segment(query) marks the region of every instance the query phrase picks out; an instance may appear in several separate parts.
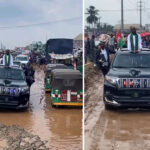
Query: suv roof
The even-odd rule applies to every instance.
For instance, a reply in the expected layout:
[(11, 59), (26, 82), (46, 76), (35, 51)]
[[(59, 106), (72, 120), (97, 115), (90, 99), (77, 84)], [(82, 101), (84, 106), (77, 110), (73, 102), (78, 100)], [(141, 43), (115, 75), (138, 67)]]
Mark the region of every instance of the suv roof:
[[(118, 51), (116, 52), (120, 54), (126, 53), (125, 54), (127, 53), (134, 54), (136, 53), (131, 53), (131, 51), (130, 51), (126, 48), (124, 48)], [(143, 48), (142, 50), (135, 54), (139, 54), (143, 53), (146, 54), (144, 53), (150, 54), (150, 49)]]
[(54, 69), (53, 71), (52, 69), (53, 76), (56, 78), (69, 78), (72, 79), (70, 78), (75, 79), (77, 78), (80, 79), (82, 78), (82, 74), (77, 70), (69, 69)]

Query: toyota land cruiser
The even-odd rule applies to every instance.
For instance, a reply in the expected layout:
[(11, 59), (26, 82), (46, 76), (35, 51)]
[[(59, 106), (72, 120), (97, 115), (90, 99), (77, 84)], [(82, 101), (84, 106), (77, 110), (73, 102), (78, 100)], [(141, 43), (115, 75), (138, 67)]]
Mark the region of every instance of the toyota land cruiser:
[(1, 66), (0, 67), (0, 108), (8, 108), (23, 109), (27, 108), (29, 104), (29, 102), (30, 88), (27, 83), (26, 77), (25, 77), (23, 69), (22, 69), (18, 66), (9, 67)]
[(117, 107), (149, 107), (150, 105), (150, 50), (146, 49), (148, 50), (141, 51), (137, 53), (132, 53), (128, 50), (118, 51), (115, 56), (113, 60), (112, 64), (108, 73), (105, 77), (104, 86), (104, 95), (103, 97), (106, 110), (107, 109), (111, 109)]

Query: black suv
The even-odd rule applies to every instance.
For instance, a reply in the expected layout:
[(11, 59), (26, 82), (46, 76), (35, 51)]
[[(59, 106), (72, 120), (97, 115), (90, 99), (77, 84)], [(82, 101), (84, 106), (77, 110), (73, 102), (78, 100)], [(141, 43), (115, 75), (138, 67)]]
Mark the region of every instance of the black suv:
[(106, 110), (107, 109), (111, 109), (117, 107), (149, 107), (150, 105), (150, 50), (146, 49), (148, 50), (141, 51), (137, 53), (130, 53), (132, 52), (126, 50), (118, 51), (115, 56), (113, 60), (112, 64), (108, 73), (105, 77), (104, 86), (104, 96), (103, 96)]
[(29, 102), (30, 91), (30, 87), (28, 86), (28, 82), (32, 82), (33, 84), (33, 81), (29, 81), (30, 79), (28, 76), (28, 80), (25, 76), (23, 69), (18, 66), (8, 67), (0, 66), (0, 108), (8, 108), (23, 109), (28, 108)]

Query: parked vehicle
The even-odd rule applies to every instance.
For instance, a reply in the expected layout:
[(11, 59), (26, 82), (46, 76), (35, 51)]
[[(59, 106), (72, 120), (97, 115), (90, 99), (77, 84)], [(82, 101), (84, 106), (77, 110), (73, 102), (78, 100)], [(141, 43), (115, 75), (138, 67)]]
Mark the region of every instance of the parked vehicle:
[(14, 66), (10, 67), (0, 66), (0, 108), (8, 108), (23, 109), (28, 108), (29, 104), (30, 88), (28, 85), (28, 82), (33, 83), (34, 81), (29, 80), (31, 79), (26, 79), (24, 72), (22, 68), (18, 66)]
[(62, 64), (49, 64), (46, 66), (45, 77), (45, 90), (46, 92), (50, 92), (51, 90), (51, 82), (50, 84), (51, 78), (51, 71), (55, 69), (65, 69), (68, 67), (66, 65)]
[(20, 66), (21, 66), (21, 62), (19, 61), (15, 61), (14, 60), (13, 65)]
[(26, 55), (20, 55), (16, 56), (16, 57), (15, 61), (19, 61), (22, 65), (27, 65), (29, 62), (29, 57)]
[(78, 70), (66, 69), (55, 69), (52, 71), (51, 84), (51, 90), (52, 88), (51, 95), (51, 102), (52, 106), (82, 106), (82, 75)]
[(136, 53), (131, 53), (130, 51), (126, 50), (118, 51), (115, 56), (109, 71), (107, 75), (105, 76), (104, 87), (104, 99), (105, 107), (106, 109), (110, 109), (120, 107), (150, 107), (150, 57), (150, 53), (149, 49)]

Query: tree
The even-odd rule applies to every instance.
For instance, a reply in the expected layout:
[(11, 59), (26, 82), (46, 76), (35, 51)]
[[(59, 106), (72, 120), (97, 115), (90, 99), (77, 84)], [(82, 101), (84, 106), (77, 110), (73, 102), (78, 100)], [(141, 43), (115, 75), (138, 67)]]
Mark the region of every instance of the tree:
[(105, 23), (101, 26), (100, 26), (99, 30), (100, 28), (101, 32), (106, 32), (104, 33), (111, 32), (113, 31), (113, 26), (109, 24)]
[(86, 19), (86, 20), (89, 25), (89, 28), (91, 24), (92, 28), (94, 28), (96, 23), (97, 23), (98, 20), (99, 10), (98, 10), (93, 6), (88, 6), (90, 7), (85, 10), (87, 10), (86, 14), (88, 15)]

